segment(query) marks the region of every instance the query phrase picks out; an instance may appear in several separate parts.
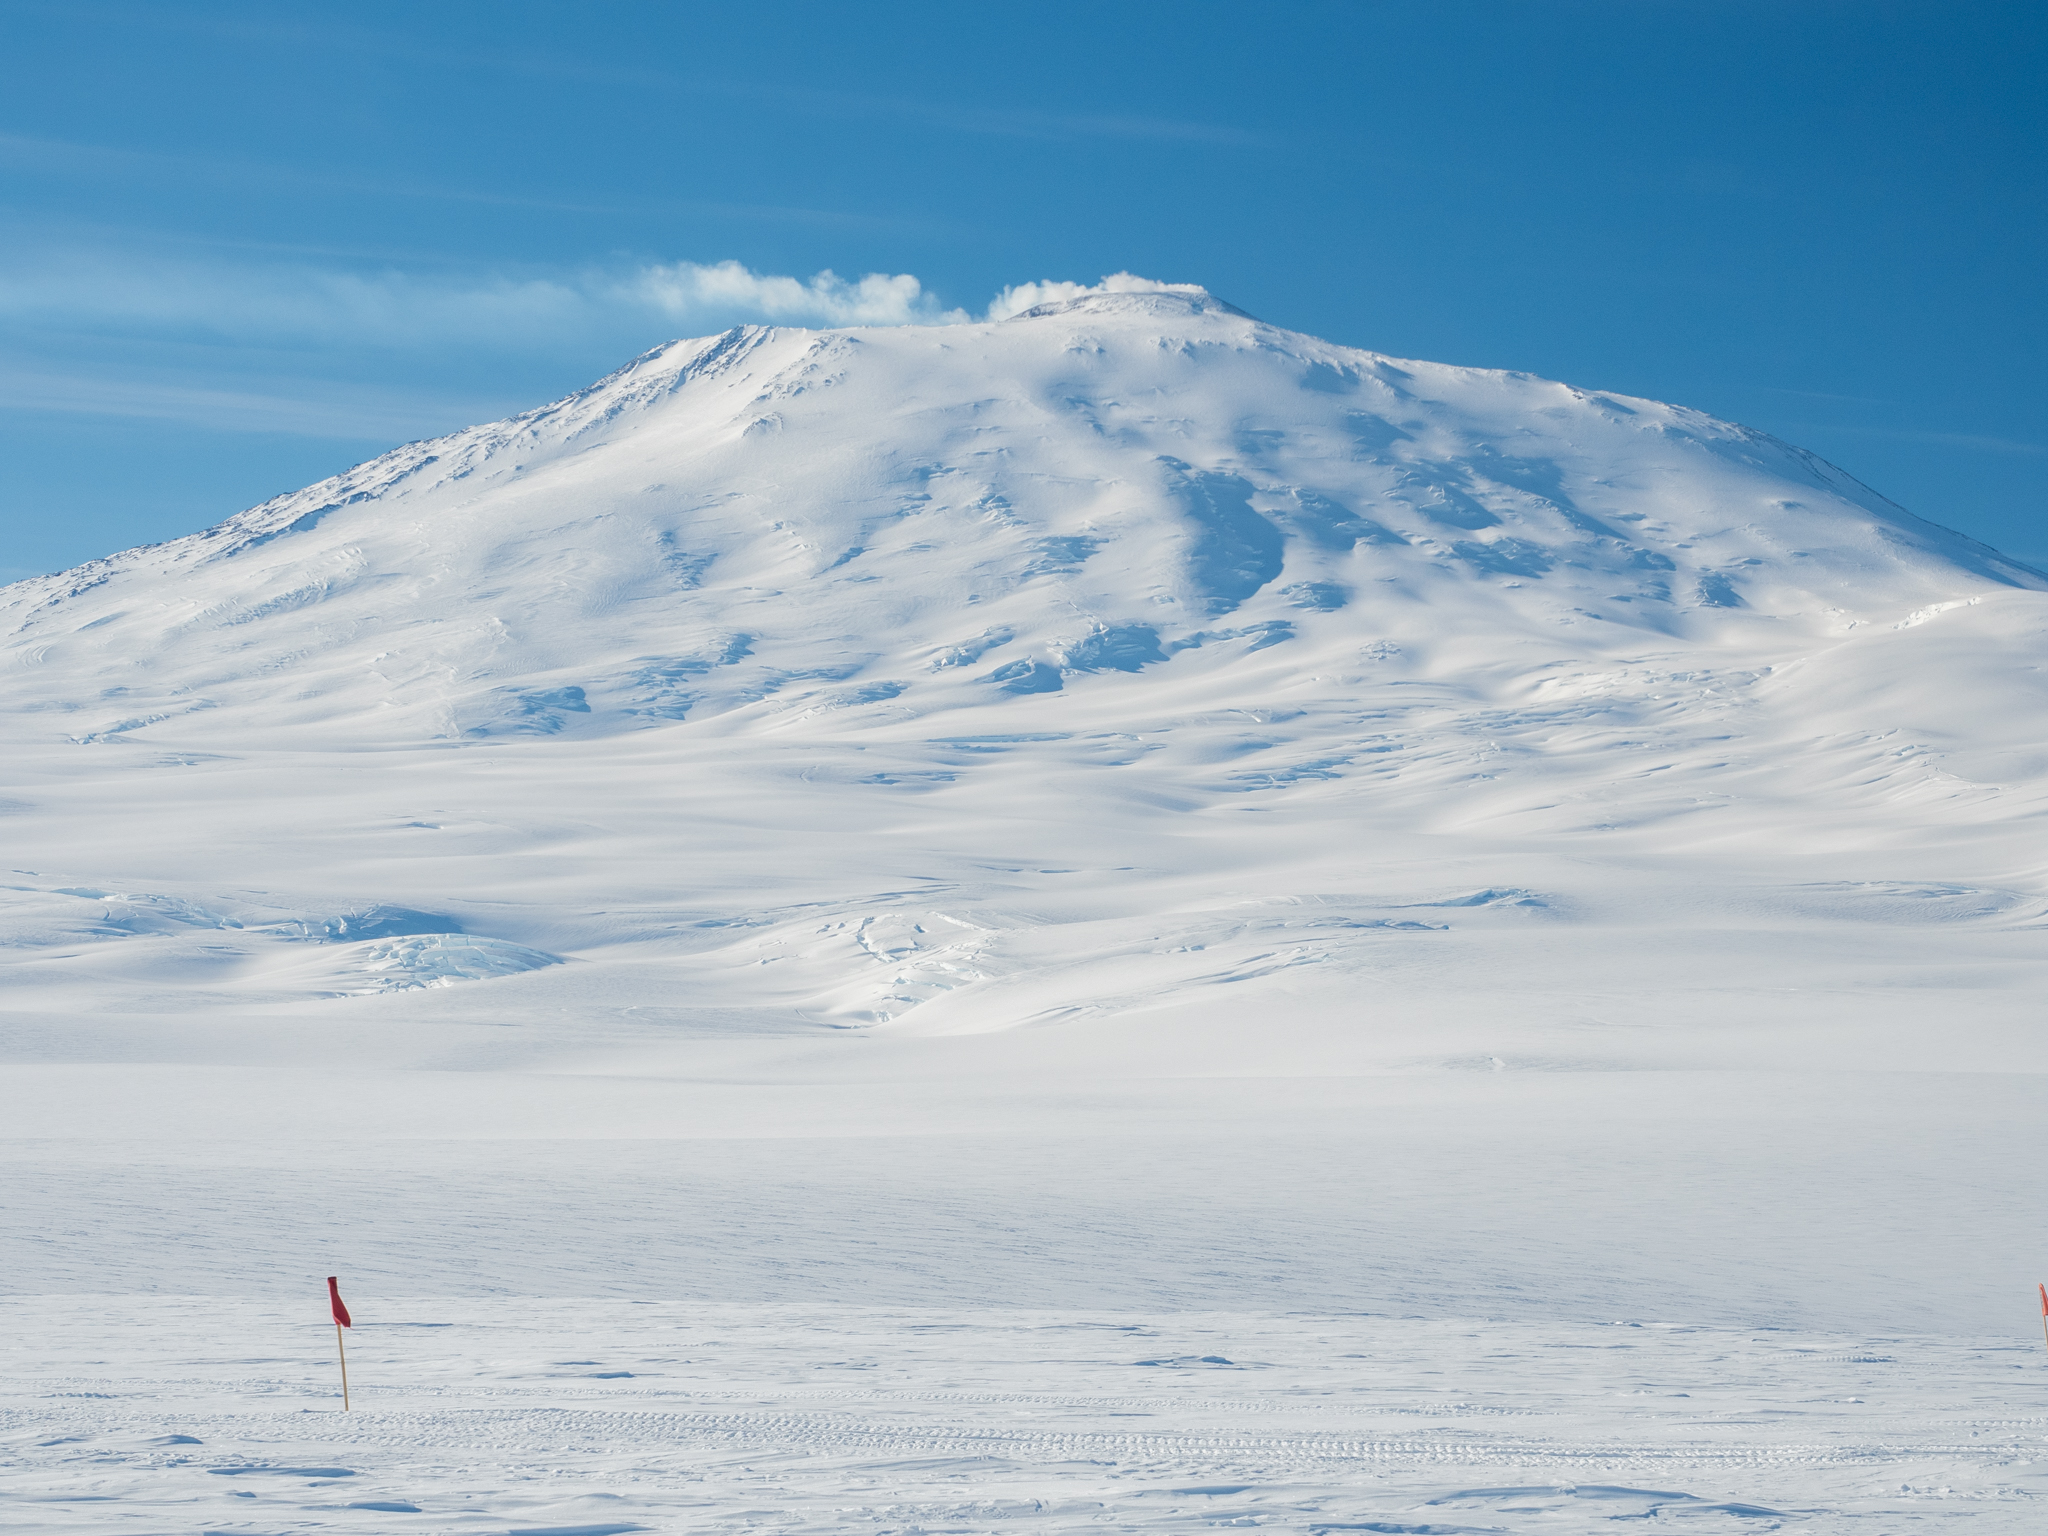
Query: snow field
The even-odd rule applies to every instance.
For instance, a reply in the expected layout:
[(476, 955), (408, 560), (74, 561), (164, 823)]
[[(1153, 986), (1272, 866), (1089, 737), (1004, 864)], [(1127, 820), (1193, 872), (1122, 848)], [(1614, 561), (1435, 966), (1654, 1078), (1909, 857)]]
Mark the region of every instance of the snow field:
[(1429, 1533), (1683, 1531), (2033, 1531), (2048, 1469), (2048, 1362), (2037, 1345), (1892, 1335), (1413, 1320), (1361, 1315), (716, 1305), (374, 1296), (357, 1291), (351, 1353), (352, 1413), (340, 1412), (331, 1333), (302, 1307), (198, 1297), (17, 1297), (0, 1308), (9, 1362), (0, 1410), (9, 1529), (39, 1533), (150, 1531), (268, 1532), (1001, 1531), (1274, 1529)]

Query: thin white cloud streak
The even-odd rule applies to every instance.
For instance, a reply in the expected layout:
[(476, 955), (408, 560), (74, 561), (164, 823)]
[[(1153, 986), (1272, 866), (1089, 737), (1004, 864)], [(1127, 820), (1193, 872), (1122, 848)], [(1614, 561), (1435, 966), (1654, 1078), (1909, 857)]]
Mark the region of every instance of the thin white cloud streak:
[(1877, 438), (1950, 447), (1973, 451), (2032, 456), (2048, 454), (2048, 444), (1992, 435), (1906, 428), (1877, 424), (1823, 422), (1787, 423), (1782, 430), (1804, 434), (1817, 439), (1829, 434)]
[[(828, 328), (965, 323), (976, 316), (945, 306), (912, 274), (872, 274), (846, 279), (827, 269), (807, 278), (754, 272), (737, 262), (656, 264), (547, 277), (424, 277), (400, 271), (362, 272), (283, 264), (228, 265), (82, 257), (0, 269), (0, 319), (21, 334), (77, 332), (185, 337), (273, 346), (409, 350), (464, 345), (496, 351), (545, 352), (568, 336), (631, 335), (648, 345), (688, 332), (748, 322)], [(988, 307), (985, 317), (996, 321), (1045, 303), (1095, 292), (1202, 291), (1118, 272), (1093, 285), (1046, 279), (1005, 288)]]
[(176, 153), (0, 133), (0, 164), (19, 172), (71, 179), (85, 177), (114, 180), (173, 178), (239, 188), (267, 187), (299, 195), (319, 191), (417, 201), (450, 202), (607, 218), (661, 216), (685, 213), (728, 222), (852, 229), (936, 232), (947, 227), (943, 221), (927, 218), (690, 198), (615, 198), (604, 200), (505, 193), (451, 184), (325, 173), (306, 165), (280, 165), (246, 159)]
[[(945, 306), (912, 274), (870, 274), (849, 280), (827, 270), (806, 278), (758, 273), (736, 262), (654, 264), (543, 277), (424, 277), (402, 271), (359, 272), (290, 264), (215, 265), (98, 256), (0, 270), (0, 319), (16, 357), (0, 367), (0, 412), (45, 412), (175, 422), (206, 429), (366, 441), (403, 441), (498, 417), (541, 402), (487, 398), (468, 388), (435, 390), (427, 378), (472, 373), (481, 357), (563, 358), (616, 344), (616, 361), (668, 339), (750, 322), (824, 328), (951, 324), (1001, 320), (1042, 304), (1099, 292), (1202, 291), (1118, 272), (1093, 285), (1049, 279), (1004, 288), (981, 316)], [(79, 366), (82, 357), (106, 355), (108, 342), (181, 364)], [(337, 368), (358, 382), (337, 382)]]
[(407, 349), (470, 345), (496, 350), (545, 351), (564, 337), (598, 331), (636, 334), (649, 345), (696, 327), (715, 329), (743, 321), (828, 327), (946, 323), (966, 318), (962, 312), (944, 310), (912, 274), (872, 274), (848, 280), (826, 270), (806, 279), (752, 272), (736, 262), (663, 264), (544, 277), (425, 277), (400, 271), (362, 272), (276, 264), (240, 266), (85, 257), (0, 269), (0, 320), (17, 331), (173, 334), (257, 344)]
[(1232, 125), (1130, 115), (1058, 113), (808, 89), (774, 88), (751, 84), (691, 83), (696, 92), (723, 91), (737, 97), (772, 100), (823, 116), (846, 118), (894, 118), (976, 135), (1049, 142), (1097, 139), (1208, 145), (1226, 149), (1264, 145), (1267, 136)]
[(1101, 139), (1253, 147), (1271, 143), (1270, 134), (1233, 124), (1136, 114), (1075, 113), (787, 85), (776, 85), (715, 75), (691, 76), (651, 67), (589, 62), (555, 54), (511, 53), (474, 47), (452, 50), (425, 47), (417, 37), (394, 35), (328, 19), (319, 24), (181, 16), (158, 9), (134, 14), (134, 23), (290, 47), (302, 52), (350, 52), (378, 56), (410, 66), (533, 77), (616, 87), (680, 99), (722, 98), (772, 103), (830, 119), (896, 118), (976, 135), (1042, 141)]
[(369, 443), (414, 440), (515, 413), (531, 404), (289, 378), (260, 381), (264, 387), (226, 388), (190, 380), (117, 377), (0, 369), (0, 412), (41, 412), (175, 423), (196, 428)]

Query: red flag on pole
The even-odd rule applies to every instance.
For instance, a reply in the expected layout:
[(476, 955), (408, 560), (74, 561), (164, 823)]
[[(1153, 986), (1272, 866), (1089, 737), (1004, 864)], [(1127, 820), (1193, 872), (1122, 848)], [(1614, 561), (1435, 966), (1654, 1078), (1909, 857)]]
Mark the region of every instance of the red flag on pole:
[(340, 1362), (342, 1390), (345, 1410), (349, 1408), (349, 1399), (342, 1329), (352, 1327), (349, 1311), (339, 1295), (337, 1277), (329, 1276), (327, 1280), (329, 1291), (332, 1317), (336, 1330), (338, 1357)]
[(2042, 1309), (2044, 1318), (2048, 1318), (2048, 1284), (2041, 1284), (2039, 1287), (2041, 1293)]

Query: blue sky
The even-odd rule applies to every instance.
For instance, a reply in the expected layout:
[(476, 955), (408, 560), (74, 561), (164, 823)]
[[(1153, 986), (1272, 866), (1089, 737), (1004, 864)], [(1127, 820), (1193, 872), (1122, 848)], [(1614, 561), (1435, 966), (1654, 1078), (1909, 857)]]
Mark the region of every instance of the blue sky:
[(400, 443), (524, 408), (582, 385), (653, 343), (754, 318), (842, 324), (981, 310), (1008, 284), (1119, 272), (1201, 283), (1268, 320), (1397, 355), (1521, 370), (1697, 406), (1809, 446), (1921, 514), (2048, 565), (2047, 305), (2048, 9), (2036, 4), (1736, 3), (1576, 0), (1037, 6), (577, 3), (0, 3), (0, 579), (191, 531)]

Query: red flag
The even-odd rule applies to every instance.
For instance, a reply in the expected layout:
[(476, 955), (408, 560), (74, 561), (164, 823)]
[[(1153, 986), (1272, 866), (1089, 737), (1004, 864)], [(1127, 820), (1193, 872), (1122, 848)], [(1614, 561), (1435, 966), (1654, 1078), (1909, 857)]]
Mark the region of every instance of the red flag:
[(350, 1315), (346, 1306), (339, 1295), (337, 1277), (329, 1276), (327, 1280), (330, 1296), (332, 1314), (334, 1322), (345, 1327), (352, 1327)]
[(2041, 1294), (2043, 1317), (2048, 1319), (2048, 1284), (2043, 1284), (2039, 1286)]

